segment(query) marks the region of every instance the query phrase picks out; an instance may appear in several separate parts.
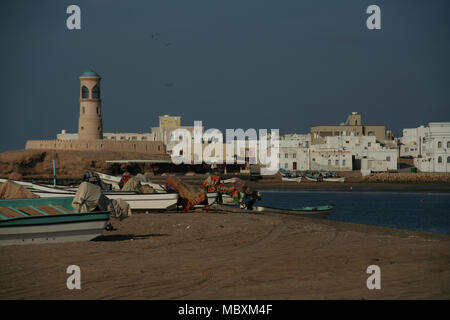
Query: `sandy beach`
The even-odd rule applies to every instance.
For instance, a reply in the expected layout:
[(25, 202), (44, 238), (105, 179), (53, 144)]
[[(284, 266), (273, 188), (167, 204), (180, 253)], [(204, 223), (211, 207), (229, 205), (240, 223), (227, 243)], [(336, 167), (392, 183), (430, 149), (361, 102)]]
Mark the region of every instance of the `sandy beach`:
[[(97, 241), (0, 247), (0, 299), (446, 299), (450, 298), (450, 236), (288, 216), (275, 214), (207, 213), (201, 211), (189, 213), (162, 213), (136, 214), (123, 221), (113, 220), (116, 231), (106, 232)], [(367, 275), (366, 270), (369, 265), (378, 265), (381, 269), (381, 290), (368, 290), (366, 286)], [(81, 290), (68, 290), (66, 268), (70, 265), (78, 265), (81, 269)]]

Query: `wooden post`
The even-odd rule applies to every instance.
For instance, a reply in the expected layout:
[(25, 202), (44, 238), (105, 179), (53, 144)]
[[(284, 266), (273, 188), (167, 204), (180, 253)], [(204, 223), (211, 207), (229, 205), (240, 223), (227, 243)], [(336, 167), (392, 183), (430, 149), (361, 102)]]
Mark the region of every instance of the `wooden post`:
[(54, 158), (53, 160), (53, 184), (55, 188), (56, 186), (56, 163)]

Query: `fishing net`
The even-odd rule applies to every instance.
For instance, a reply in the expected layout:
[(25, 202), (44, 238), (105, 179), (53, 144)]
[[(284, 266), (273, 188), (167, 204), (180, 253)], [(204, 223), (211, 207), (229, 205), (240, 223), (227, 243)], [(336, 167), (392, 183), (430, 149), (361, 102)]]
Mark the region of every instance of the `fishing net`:
[(205, 204), (206, 209), (208, 212), (209, 208), (207, 201), (207, 197), (205, 192), (202, 188), (191, 185), (174, 176), (169, 175), (167, 179), (165, 184), (166, 188), (169, 187), (173, 190), (178, 193), (181, 201), (181, 204), (185, 212), (186, 212), (191, 208), (196, 205), (201, 204)]

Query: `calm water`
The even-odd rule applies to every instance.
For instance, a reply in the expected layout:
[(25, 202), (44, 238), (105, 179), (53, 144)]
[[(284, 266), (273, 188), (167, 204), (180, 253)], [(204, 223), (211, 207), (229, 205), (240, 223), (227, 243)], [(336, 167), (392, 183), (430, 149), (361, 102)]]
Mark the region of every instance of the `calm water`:
[(302, 191), (281, 191), (263, 190), (262, 199), (258, 204), (283, 208), (292, 208), (313, 205), (335, 204), (336, 208), (329, 214), (328, 220), (333, 220), (379, 226), (437, 233), (450, 234), (450, 194), (434, 193), (407, 193), (385, 192), (332, 192)]

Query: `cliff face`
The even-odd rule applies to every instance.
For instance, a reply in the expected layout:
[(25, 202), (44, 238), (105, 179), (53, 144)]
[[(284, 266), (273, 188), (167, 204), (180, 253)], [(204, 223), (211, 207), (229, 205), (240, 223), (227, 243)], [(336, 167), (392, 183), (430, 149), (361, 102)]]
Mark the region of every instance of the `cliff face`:
[[(97, 170), (106, 173), (114, 174), (130, 169), (130, 165), (122, 165), (107, 163), (106, 160), (126, 160), (145, 159), (154, 158), (144, 153), (95, 152), (75, 151), (48, 151), (26, 150), (16, 150), (0, 153), (0, 178), (7, 178), (10, 173), (14, 171), (22, 174), (24, 178), (28, 179), (37, 178), (51, 178), (53, 175), (53, 160), (56, 160), (57, 178), (79, 179), (88, 168), (93, 167)], [(150, 164), (143, 164), (141, 169), (151, 171)], [(166, 155), (157, 157), (163, 160), (171, 159)]]

